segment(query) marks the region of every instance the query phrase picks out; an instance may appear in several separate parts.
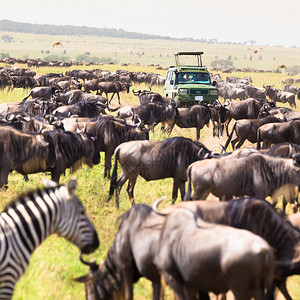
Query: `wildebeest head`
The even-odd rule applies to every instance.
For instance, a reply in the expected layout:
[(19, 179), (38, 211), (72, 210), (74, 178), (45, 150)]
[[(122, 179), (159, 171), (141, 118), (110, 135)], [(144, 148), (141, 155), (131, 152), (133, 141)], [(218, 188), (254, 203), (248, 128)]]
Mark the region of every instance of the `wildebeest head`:
[(91, 136), (89, 132), (88, 134), (86, 131), (86, 126), (84, 129), (76, 131), (80, 134), (80, 135), (83, 141), (86, 145), (84, 149), (84, 163), (88, 165), (91, 169), (94, 165), (96, 165), (100, 163), (100, 152), (98, 144), (96, 140), (98, 138)]

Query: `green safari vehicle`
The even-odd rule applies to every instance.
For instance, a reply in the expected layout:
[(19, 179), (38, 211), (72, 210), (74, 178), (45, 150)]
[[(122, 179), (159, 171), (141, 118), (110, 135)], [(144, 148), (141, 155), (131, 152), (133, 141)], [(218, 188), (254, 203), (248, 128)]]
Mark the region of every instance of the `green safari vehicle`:
[[(202, 60), (201, 56), (204, 52), (179, 52), (174, 54), (175, 58), (176, 66), (171, 66), (168, 70), (164, 87), (163, 88), (164, 96), (175, 99), (178, 107), (189, 107), (196, 104), (212, 103), (218, 99), (218, 91), (215, 86), (215, 82), (211, 82), (209, 71), (202, 64)], [(193, 66), (189, 65), (181, 65), (179, 60), (180, 56), (196, 56), (197, 60), (197, 65)]]

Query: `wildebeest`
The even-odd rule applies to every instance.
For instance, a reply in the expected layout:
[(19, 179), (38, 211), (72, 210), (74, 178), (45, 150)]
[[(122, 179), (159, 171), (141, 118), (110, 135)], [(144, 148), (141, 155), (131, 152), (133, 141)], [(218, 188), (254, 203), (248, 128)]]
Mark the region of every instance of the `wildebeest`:
[(139, 97), (140, 104), (143, 105), (150, 103), (165, 104), (175, 104), (175, 101), (170, 98), (164, 97), (163, 97), (158, 93), (151, 92), (151, 88), (148, 89), (150, 90), (140, 90), (136, 91), (133, 89), (132, 91), (134, 95)]
[(227, 140), (225, 146), (225, 150), (226, 150), (229, 144), (234, 132), (236, 133), (236, 137), (235, 139), (231, 141), (232, 148), (234, 151), (236, 145), (236, 148), (240, 148), (246, 140), (248, 140), (252, 143), (258, 142), (257, 141), (257, 131), (259, 127), (265, 124), (270, 123), (282, 123), (282, 120), (281, 120), (274, 116), (267, 116), (266, 118), (258, 119), (242, 119), (235, 122), (233, 126), (232, 131)]
[(276, 144), (286, 142), (297, 144), (300, 144), (300, 120), (292, 120), (284, 123), (274, 123), (266, 124), (260, 127), (257, 131), (257, 148), (260, 149), (260, 143), (263, 142), (262, 148), (269, 148), (272, 144)]
[(252, 85), (247, 85), (245, 86), (246, 96), (249, 98), (255, 98), (257, 99), (266, 100), (266, 92), (263, 88), (259, 88), (251, 86)]
[(21, 101), (24, 102), (31, 96), (33, 98), (51, 99), (51, 97), (58, 93), (58, 92), (63, 90), (62, 88), (57, 85), (50, 85), (52, 86), (40, 87), (36, 87), (32, 89), (28, 95)]
[(277, 89), (270, 85), (263, 85), (263, 86), (266, 90), (266, 95), (271, 99), (276, 102), (289, 103), (290, 106), (292, 107), (296, 107), (295, 99), (295, 95), (293, 93), (282, 91), (279, 89)]
[(95, 122), (91, 125), (90, 130), (91, 135), (97, 138), (97, 142), (99, 151), (105, 152), (105, 164), (104, 177), (110, 177), (111, 162), (111, 158), (117, 146), (125, 142), (135, 140), (144, 140), (149, 139), (149, 134), (147, 130), (141, 129), (137, 126), (130, 125), (118, 122), (111, 116), (102, 116)]
[(22, 133), (7, 126), (5, 127), (1, 127), (0, 134), (0, 188), (1, 188), (8, 184), (8, 176), (10, 171), (15, 169), (17, 166), (21, 165), (25, 168), (38, 164), (45, 170), (46, 170), (47, 161), (49, 157), (49, 144), (46, 140), (44, 136), (40, 134), (35, 135), (31, 134)]
[(283, 89), (283, 91), (288, 92), (290, 92), (296, 95), (297, 95), (298, 100), (300, 100), (300, 87), (293, 86), (289, 85), (285, 85)]
[(24, 175), (41, 172), (51, 172), (51, 179), (56, 182), (59, 182), (60, 175), (64, 173), (67, 168), (71, 168), (71, 172), (75, 172), (81, 167), (83, 163), (92, 168), (94, 164), (99, 164), (100, 160), (100, 155), (98, 150), (96, 141), (85, 134), (81, 133), (73, 133), (68, 131), (64, 131), (54, 130), (56, 131), (46, 132), (43, 134), (48, 143), (48, 156), (41, 162), (37, 159), (23, 163), (16, 163), (12, 169)]
[(93, 102), (85, 101), (79, 101), (81, 102), (77, 102), (74, 104), (61, 106), (54, 110), (52, 113), (53, 116), (65, 117), (69, 117), (73, 115), (77, 115), (79, 117), (96, 117), (100, 115), (100, 108), (104, 108), (107, 106)]
[(166, 218), (161, 231), (157, 252), (155, 258), (155, 264), (162, 274), (167, 284), (174, 290), (176, 300), (188, 300), (197, 299), (196, 295), (200, 293), (208, 299), (208, 292), (212, 292), (217, 295), (231, 290), (237, 300), (256, 299), (265, 299), (265, 289), (271, 285), (275, 267), (275, 259), (273, 250), (265, 240), (249, 231), (222, 225), (214, 224), (205, 222), (194, 212), (185, 208), (178, 208)]
[(101, 105), (107, 106), (107, 99), (99, 95), (90, 94), (86, 93), (81, 90), (73, 90), (61, 93), (54, 96), (54, 100), (57, 102), (61, 102), (64, 105), (71, 105), (82, 101), (93, 102), (97, 103)]
[[(277, 261), (275, 273), (274, 283), (288, 300), (292, 300), (287, 291), (286, 286), (286, 278), (294, 274), (299, 274), (299, 268), (297, 264), (299, 260), (300, 232), (291, 226), (282, 215), (277, 212), (269, 202), (255, 198), (240, 198), (242, 199), (231, 200), (227, 202), (197, 201), (192, 201), (182, 202), (164, 210), (160, 215), (167, 215), (178, 207), (188, 208), (193, 211), (205, 221), (213, 223), (222, 224), (248, 230), (264, 238), (275, 250), (276, 261)], [(268, 294), (268, 299), (274, 299), (272, 288)], [(158, 202), (156, 201), (153, 207), (156, 212), (158, 210), (155, 206)]]
[[(155, 214), (149, 206), (142, 204), (136, 204), (121, 217), (121, 224), (104, 263), (92, 268), (87, 275), (80, 278), (79, 282), (85, 282), (86, 288), (86, 296), (87, 300), (104, 299), (110, 299), (115, 295), (128, 295), (127, 299), (133, 299), (132, 284), (142, 276), (146, 276), (152, 283), (154, 292), (153, 299), (159, 299), (159, 289), (160, 277), (154, 262), (156, 247), (159, 242), (159, 236), (165, 217)], [(249, 230), (265, 239), (276, 251), (276, 260), (282, 264), (276, 264), (276, 280), (280, 289), (286, 291), (284, 283), (286, 276), (282, 274), (281, 270), (294, 270), (294, 261), (297, 261), (297, 254), (296, 250), (299, 243), (299, 234), (273, 208), (267, 201), (253, 198), (245, 198), (224, 202), (188, 201), (179, 203), (163, 211), (164, 215), (168, 214), (179, 207), (183, 207), (192, 210), (204, 220), (208, 222), (217, 223)]]
[(222, 199), (228, 200), (235, 196), (236, 197), (247, 195), (257, 197), (263, 199), (268, 196), (271, 196), (275, 206), (279, 196), (283, 194), (287, 199), (288, 193), (294, 196), (295, 187), (300, 186), (300, 167), (298, 163), (299, 158), (289, 159), (268, 156), (260, 154), (253, 154), (249, 156), (237, 159), (214, 159), (195, 162), (189, 166), (187, 171), (188, 183), (188, 189), (184, 200), (190, 200), (192, 182), (194, 187), (194, 193), (191, 200), (201, 199), (205, 200), (210, 193)]
[[(127, 191), (131, 204), (134, 204), (134, 200), (133, 191), (138, 175), (142, 176), (146, 181), (168, 178), (173, 178), (173, 185), (172, 198), (174, 203), (177, 199), (178, 189), (180, 189), (181, 196), (183, 200), (185, 192), (186, 170), (189, 164), (212, 154), (203, 144), (183, 137), (175, 137), (160, 141), (133, 141), (125, 143), (117, 147), (114, 154), (115, 158), (113, 171), (110, 186), (109, 199), (112, 197), (115, 190), (116, 205), (119, 206), (119, 194), (122, 187), (129, 179)], [(117, 182), (117, 174), (118, 160), (121, 166), (121, 176)]]
[(99, 90), (100, 95), (102, 95), (104, 91), (106, 97), (108, 100), (108, 95), (109, 93), (113, 93), (109, 101), (110, 104), (115, 94), (117, 94), (119, 105), (120, 103), (121, 105), (120, 100), (119, 92), (124, 91), (126, 91), (128, 94), (131, 84), (125, 83), (118, 81), (114, 81), (112, 82), (101, 82), (98, 84)]
[(236, 120), (245, 119), (254, 119), (258, 118), (259, 113), (262, 108), (266, 106), (270, 106), (273, 107), (274, 103), (261, 100), (253, 99), (254, 98), (250, 98), (243, 101), (237, 102), (225, 103), (225, 107), (228, 113), (227, 112), (226, 119), (227, 119), (226, 123), (226, 127), (227, 135), (229, 135), (228, 130), (228, 125), (232, 118)]
[(118, 114), (121, 118), (125, 113), (126, 117), (130, 116), (138, 116), (145, 125), (152, 126), (153, 129), (158, 123), (168, 124), (172, 124), (174, 121), (178, 112), (177, 108), (170, 105), (161, 104), (153, 103), (149, 103), (135, 107), (127, 106), (120, 109)]
[(200, 138), (200, 131), (206, 124), (208, 127), (211, 117), (211, 113), (209, 107), (204, 105), (194, 105), (194, 106), (187, 108), (180, 108), (178, 109), (178, 113), (175, 117), (174, 123), (169, 125), (167, 129), (166, 130), (168, 133), (170, 135), (175, 125), (176, 125), (181, 128), (191, 128), (195, 127), (196, 129), (196, 139), (199, 140)]
[(153, 293), (153, 300), (160, 300), (160, 275), (154, 263), (156, 246), (159, 240), (160, 228), (165, 218), (155, 213), (150, 206), (142, 204), (137, 204), (122, 215), (119, 229), (109, 250), (105, 261), (96, 268), (93, 266), (87, 275), (75, 280), (85, 283), (86, 291), (86, 299), (91, 300), (96, 300), (100, 299), (105, 300), (114, 299), (118, 296), (122, 299), (133, 300), (133, 283), (143, 276), (152, 281)]
[(218, 136), (218, 137), (223, 135), (224, 125), (226, 121), (226, 110), (225, 106), (220, 103), (219, 101), (215, 101), (213, 105), (209, 104), (208, 106), (210, 109), (211, 115), (211, 119), (213, 126), (213, 136)]
[(84, 90), (86, 93), (90, 93), (90, 91), (96, 91), (96, 94), (98, 94), (99, 87), (98, 84), (102, 81), (99, 79), (94, 79), (86, 81), (85, 80), (84, 86)]
[(284, 143), (276, 144), (266, 150), (265, 154), (272, 156), (276, 156), (284, 158), (292, 158), (293, 155), (297, 153), (300, 153), (300, 145), (295, 144), (286, 142)]
[(246, 91), (244, 88), (240, 88), (228, 85), (224, 87), (223, 96), (224, 94), (224, 100), (229, 99), (230, 101), (233, 99), (245, 100), (246, 98)]

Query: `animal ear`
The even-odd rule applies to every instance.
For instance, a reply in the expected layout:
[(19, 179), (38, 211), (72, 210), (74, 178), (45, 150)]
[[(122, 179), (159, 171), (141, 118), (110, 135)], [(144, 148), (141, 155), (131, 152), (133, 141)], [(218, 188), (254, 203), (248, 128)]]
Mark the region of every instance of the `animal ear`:
[(75, 194), (75, 193), (77, 186), (77, 180), (75, 178), (71, 179), (68, 183), (68, 190), (70, 194)]
[(58, 184), (55, 182), (46, 178), (44, 178), (42, 179), (43, 185), (47, 188), (52, 188), (57, 187)]

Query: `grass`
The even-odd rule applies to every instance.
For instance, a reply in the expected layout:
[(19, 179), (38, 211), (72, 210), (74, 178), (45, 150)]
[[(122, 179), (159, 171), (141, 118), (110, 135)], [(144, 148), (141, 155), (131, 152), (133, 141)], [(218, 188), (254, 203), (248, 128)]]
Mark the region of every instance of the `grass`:
[[(89, 269), (78, 260), (79, 251), (75, 246), (56, 236), (51, 236), (33, 253), (29, 267), (24, 275), (17, 284), (13, 299), (29, 300), (34, 299), (68, 299), (72, 300), (85, 299), (84, 284), (75, 283), (72, 279), (85, 274)], [(109, 188), (109, 180), (104, 179), (104, 157), (102, 153), (100, 164), (91, 169), (84, 167), (75, 174), (78, 182), (77, 194), (86, 208), (87, 213), (97, 230), (100, 240), (100, 247), (87, 258), (99, 262), (104, 259), (117, 231), (118, 224), (117, 218), (131, 207), (128, 198), (125, 185), (120, 193), (120, 208), (116, 210), (113, 198), (108, 204), (106, 200)], [(139, 176), (135, 189), (135, 195), (136, 203), (145, 203), (150, 205), (159, 197), (166, 195), (168, 200), (166, 206), (171, 204), (172, 179), (147, 182)], [(5, 192), (0, 190), (0, 209), (21, 193), (41, 185), (44, 174), (29, 175), (29, 182), (24, 182), (21, 175), (14, 172), (9, 177), (9, 189)], [(261, 87), (263, 83), (273, 83), (280, 88), (280, 81), (284, 76), (283, 74), (265, 73), (233, 73), (232, 76), (243, 76), (250, 75), (253, 79), (253, 84)], [(212, 128), (205, 127), (201, 132), (201, 140), (210, 150), (219, 151), (219, 145), (225, 143), (226, 137), (219, 138), (212, 138)], [(9, 102), (19, 102), (28, 94), (29, 90), (15, 89), (11, 91), (5, 89), (0, 91), (0, 103)], [(152, 291), (150, 283), (145, 279), (141, 279), (134, 287), (135, 299), (142, 300), (151, 299)], [(300, 299), (300, 280), (295, 276), (288, 281), (288, 287), (293, 299)], [(183, 136), (194, 139), (196, 135), (195, 129), (182, 129), (175, 127), (171, 136)], [(138, 104), (138, 99), (132, 94), (121, 93), (121, 100), (123, 104)], [(160, 132), (158, 127), (150, 136), (150, 140), (159, 139), (165, 139), (166, 135)], [(61, 71), (63, 69), (49, 68), (42, 68), (37, 70), (39, 74)], [(119, 65), (106, 65), (101, 68), (114, 70), (124, 68)], [(61, 183), (67, 183), (72, 175), (67, 171), (65, 176), (61, 176)], [(149, 72), (156, 72), (155, 67), (148, 67), (143, 70)], [(133, 85), (134, 89), (147, 88), (147, 85)], [(173, 299), (171, 291), (167, 290), (166, 299)], [(155, 86), (153, 90), (162, 93), (162, 87)], [(224, 79), (227, 74), (221, 74)]]

